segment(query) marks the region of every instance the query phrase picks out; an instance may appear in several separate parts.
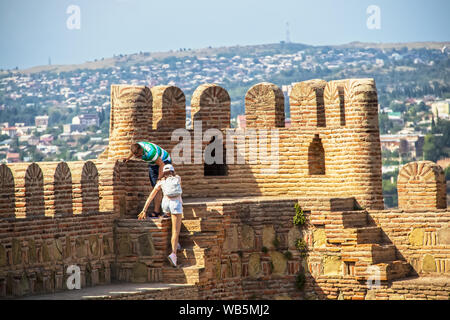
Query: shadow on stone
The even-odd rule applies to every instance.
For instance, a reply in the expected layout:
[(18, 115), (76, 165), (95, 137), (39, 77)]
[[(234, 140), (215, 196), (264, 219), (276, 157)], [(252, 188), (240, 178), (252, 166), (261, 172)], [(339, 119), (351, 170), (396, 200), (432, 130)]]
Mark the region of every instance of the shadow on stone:
[(14, 190), (15, 186), (14, 181), (14, 177), (10, 169), (3, 163), (0, 167), (0, 219), (15, 219), (15, 194)]
[(36, 163), (32, 163), (28, 168), (26, 172), (25, 181), (25, 187), (26, 209), (26, 218), (30, 217), (45, 216), (44, 192), (44, 188), (43, 173), (40, 167)]
[(82, 173), (81, 182), (82, 204), (82, 214), (99, 213), (99, 180), (97, 168), (93, 162), (89, 161), (83, 166)]

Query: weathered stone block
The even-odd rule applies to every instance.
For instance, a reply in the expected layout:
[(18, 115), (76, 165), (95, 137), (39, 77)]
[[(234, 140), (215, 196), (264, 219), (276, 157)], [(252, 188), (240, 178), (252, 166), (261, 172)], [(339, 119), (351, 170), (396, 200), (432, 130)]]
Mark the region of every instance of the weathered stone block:
[(38, 259), (37, 258), (37, 254), (35, 241), (33, 239), (29, 239), (28, 242), (28, 262), (31, 264), (36, 263)]
[(438, 233), (438, 238), (439, 244), (444, 244), (449, 245), (450, 243), (450, 229), (448, 226), (447, 228), (443, 228), (439, 230), (438, 229), (437, 235)]
[(273, 266), (272, 274), (277, 275), (283, 275), (286, 273), (287, 265), (287, 260), (283, 254), (279, 252), (275, 251), (271, 251), (270, 254)]
[(150, 234), (143, 234), (138, 237), (139, 251), (140, 255), (145, 256), (153, 256), (155, 252), (155, 248), (154, 247), (152, 238)]
[(89, 237), (89, 246), (91, 255), (95, 257), (98, 257), (100, 253), (100, 249), (98, 236), (93, 235)]
[(51, 249), (53, 249), (53, 246), (51, 245), (50, 244), (51, 250), (50, 248), (49, 250), (49, 245), (45, 242), (43, 242), (42, 247), (42, 254), (43, 260), (44, 262), (48, 262), (52, 261), (53, 257), (53, 252)]
[(87, 256), (87, 250), (84, 239), (82, 238), (77, 238), (76, 241), (76, 253), (78, 258), (82, 258)]
[(63, 259), (63, 254), (64, 250), (61, 239), (56, 239), (53, 241), (52, 252), (53, 258), (58, 261), (64, 260)]
[(326, 246), (327, 239), (325, 231), (323, 228), (318, 228), (314, 230), (313, 235), (313, 247), (322, 247)]
[(21, 243), (19, 240), (15, 239), (13, 239), (12, 242), (12, 250), (13, 264), (16, 265), (17, 265), (22, 263), (22, 254)]
[(263, 236), (262, 238), (263, 242), (263, 246), (269, 249), (275, 248), (273, 243), (275, 239), (276, 236), (274, 228), (272, 225), (265, 225), (263, 228)]
[(72, 257), (72, 247), (71, 240), (69, 236), (66, 236), (65, 240), (64, 257), (67, 259)]
[(322, 261), (323, 265), (323, 269), (324, 275), (341, 275), (342, 273), (341, 269), (342, 263), (340, 257), (336, 256), (325, 256)]
[(238, 250), (238, 232), (237, 227), (236, 225), (232, 225), (231, 227), (226, 229), (225, 232), (225, 240), (223, 246), (224, 250), (230, 251), (234, 251)]
[(119, 255), (126, 255), (131, 254), (132, 250), (132, 246), (130, 237), (127, 235), (120, 235), (118, 239), (118, 251)]
[(252, 249), (254, 248), (254, 244), (255, 236), (254, 230), (251, 226), (244, 224), (242, 225), (241, 226), (241, 248), (244, 249)]
[(252, 253), (249, 258), (248, 269), (248, 273), (250, 277), (258, 277), (261, 273), (261, 264), (260, 255), (257, 253)]
[(302, 238), (302, 234), (299, 228), (297, 227), (293, 227), (289, 230), (288, 235), (288, 247), (291, 249), (295, 249), (296, 247), (296, 240)]
[(6, 251), (4, 247), (2, 246), (4, 245), (0, 245), (0, 267), (2, 266), (6, 266), (7, 264), (7, 260)]
[(148, 278), (148, 270), (147, 265), (143, 263), (138, 262), (134, 264), (132, 271), (132, 282), (136, 282), (141, 283), (146, 282)]
[(408, 239), (410, 244), (414, 246), (422, 246), (423, 244), (424, 236), (425, 232), (423, 228), (414, 228), (409, 235)]
[(112, 252), (111, 247), (111, 241), (109, 237), (105, 236), (104, 236), (102, 240), (103, 242), (103, 254), (106, 255), (110, 254)]
[(427, 272), (436, 272), (436, 262), (433, 256), (428, 254), (423, 257), (422, 267), (422, 271)]

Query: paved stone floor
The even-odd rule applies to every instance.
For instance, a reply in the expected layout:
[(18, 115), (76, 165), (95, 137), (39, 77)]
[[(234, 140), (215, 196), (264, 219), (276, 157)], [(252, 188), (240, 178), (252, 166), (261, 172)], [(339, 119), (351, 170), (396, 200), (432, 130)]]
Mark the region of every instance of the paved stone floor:
[(77, 300), (101, 298), (111, 296), (120, 296), (137, 294), (154, 290), (164, 290), (172, 288), (176, 288), (182, 286), (190, 286), (183, 284), (175, 284), (153, 283), (122, 283), (118, 284), (114, 284), (84, 288), (77, 290), (71, 290), (50, 294), (23, 297), (18, 300)]

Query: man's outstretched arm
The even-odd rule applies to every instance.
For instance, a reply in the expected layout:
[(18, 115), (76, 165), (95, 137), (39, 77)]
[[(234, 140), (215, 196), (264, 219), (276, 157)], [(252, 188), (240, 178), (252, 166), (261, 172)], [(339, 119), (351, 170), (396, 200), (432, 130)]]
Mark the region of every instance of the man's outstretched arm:
[(148, 198), (141, 212), (138, 216), (138, 219), (145, 219), (146, 217), (146, 211), (147, 211), (150, 204), (153, 200), (157, 193), (161, 188), (161, 187), (158, 183), (153, 189)]
[(155, 160), (155, 164), (159, 166), (159, 171), (158, 180), (160, 180), (162, 178), (163, 174), (163, 168), (165, 164), (164, 163), (161, 158), (162, 157), (158, 157), (156, 161)]
[(126, 163), (132, 158), (134, 157), (134, 155), (131, 151), (129, 154), (123, 161)]

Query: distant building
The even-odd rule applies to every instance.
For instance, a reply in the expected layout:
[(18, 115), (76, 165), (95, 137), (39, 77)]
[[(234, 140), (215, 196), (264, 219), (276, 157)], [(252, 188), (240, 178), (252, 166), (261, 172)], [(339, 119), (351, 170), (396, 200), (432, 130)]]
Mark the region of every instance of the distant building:
[(29, 135), (21, 135), (18, 139), (19, 143), (27, 143), (31, 136)]
[(404, 125), (404, 121), (400, 112), (390, 112), (392, 113), (388, 113), (388, 118), (389, 120), (402, 126)]
[(78, 159), (79, 160), (85, 160), (87, 159), (93, 154), (92, 151), (88, 151), (84, 152), (78, 152), (74, 154), (74, 157)]
[(50, 145), (53, 141), (54, 138), (53, 137), (51, 134), (45, 134), (40, 137), (40, 142), (46, 145)]
[(21, 126), (17, 127), (16, 125), (17, 129), (17, 135), (30, 135), (35, 128), (36, 130), (36, 127), (34, 126)]
[(419, 159), (423, 157), (424, 136), (416, 134), (414, 135), (381, 135), (380, 138), (381, 146), (382, 150), (387, 150), (392, 152), (397, 151), (403, 156), (407, 156), (411, 157), (415, 159)]
[(50, 145), (40, 144), (36, 146), (37, 150), (41, 151), (42, 153), (46, 155), (49, 154), (53, 154), (58, 152), (59, 148), (56, 146)]
[(35, 123), (36, 127), (47, 128), (48, 126), (48, 121), (49, 117), (47, 116), (36, 116), (35, 119)]
[(7, 153), (6, 158), (7, 162), (10, 163), (16, 163), (21, 162), (20, 155), (19, 153)]
[(80, 132), (83, 128), (84, 127), (78, 124), (66, 124), (64, 125), (63, 126), (63, 131), (65, 134), (69, 134), (73, 132)]
[(7, 128), (2, 128), (1, 131), (2, 135), (7, 135), (11, 138), (13, 138), (17, 136), (17, 128), (15, 127), (5, 127)]
[(93, 126), (91, 125), (98, 126), (99, 126), (99, 119), (98, 114), (81, 114), (83, 115), (75, 116), (72, 120), (72, 124), (76, 125), (80, 125), (84, 127)]
[(449, 118), (450, 112), (450, 101), (448, 100), (444, 100), (446, 101), (439, 101), (432, 103), (431, 108), (432, 108), (432, 112), (435, 117), (444, 118)]
[(31, 136), (28, 140), (27, 142), (29, 145), (33, 145), (35, 146), (39, 144), (39, 138), (35, 136)]

